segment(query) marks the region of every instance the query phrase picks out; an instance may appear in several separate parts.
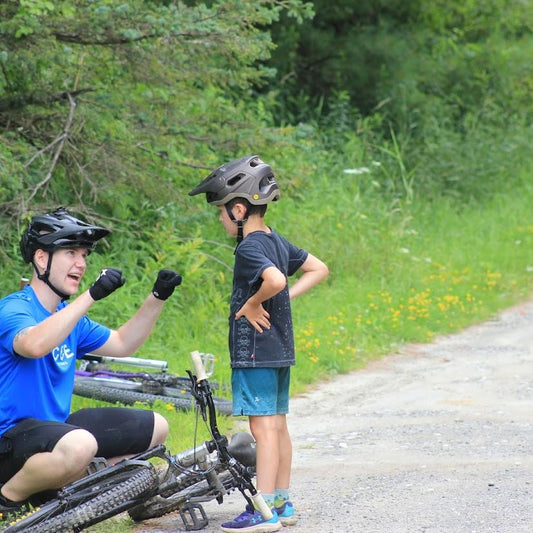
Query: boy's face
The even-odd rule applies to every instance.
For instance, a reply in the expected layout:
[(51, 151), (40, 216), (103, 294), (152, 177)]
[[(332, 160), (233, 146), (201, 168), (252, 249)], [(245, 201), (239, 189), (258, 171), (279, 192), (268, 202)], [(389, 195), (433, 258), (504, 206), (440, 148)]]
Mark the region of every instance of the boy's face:
[[(220, 205), (216, 207), (218, 207), (219, 211), (219, 219), (228, 234), (232, 237), (236, 237), (238, 229), (236, 224), (231, 220), (229, 216), (225, 205)], [(232, 209), (233, 214), (235, 215), (234, 209)]]

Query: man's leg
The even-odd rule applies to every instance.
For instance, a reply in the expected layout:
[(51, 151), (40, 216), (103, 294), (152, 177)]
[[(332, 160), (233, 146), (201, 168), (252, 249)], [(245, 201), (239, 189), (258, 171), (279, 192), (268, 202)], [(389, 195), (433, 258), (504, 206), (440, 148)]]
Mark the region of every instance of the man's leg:
[(97, 443), (93, 435), (83, 429), (75, 429), (62, 436), (50, 452), (41, 452), (31, 456), (24, 464), (20, 470), (1, 487), (1, 494), (8, 499), (16, 502), (25, 500), (33, 494), (49, 489), (57, 489), (72, 481), (82, 477), (88, 465), (95, 456), (97, 449)]
[(131, 408), (108, 407), (80, 409), (70, 415), (67, 422), (86, 429), (94, 435), (98, 443), (97, 455), (106, 458), (110, 464), (114, 464), (122, 459), (131, 457), (165, 441), (169, 429), (167, 420), (156, 412)]
[[(164, 417), (154, 411), (154, 426), (150, 443), (146, 449), (149, 449), (160, 444), (164, 443), (168, 435), (169, 430), (169, 426), (167, 421)], [(108, 459), (108, 463), (112, 465), (115, 464), (121, 460), (132, 457), (136, 454), (129, 454), (110, 458)]]

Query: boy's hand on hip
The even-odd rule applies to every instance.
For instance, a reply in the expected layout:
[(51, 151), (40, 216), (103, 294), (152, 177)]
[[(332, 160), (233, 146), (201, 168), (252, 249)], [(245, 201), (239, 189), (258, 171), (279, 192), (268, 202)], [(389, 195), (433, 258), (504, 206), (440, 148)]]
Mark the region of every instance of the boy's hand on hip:
[(153, 295), (157, 298), (161, 300), (165, 300), (169, 298), (173, 293), (175, 288), (181, 284), (182, 280), (181, 275), (171, 270), (164, 269), (159, 271), (157, 278), (152, 290)]
[(126, 280), (122, 276), (122, 270), (111, 268), (105, 268), (100, 272), (99, 276), (89, 289), (89, 292), (92, 298), (96, 301), (106, 297), (124, 284)]
[(261, 334), (266, 329), (270, 329), (271, 324), (269, 319), (270, 315), (264, 308), (262, 304), (257, 305), (251, 304), (248, 300), (235, 315), (236, 320), (244, 316), (257, 331)]

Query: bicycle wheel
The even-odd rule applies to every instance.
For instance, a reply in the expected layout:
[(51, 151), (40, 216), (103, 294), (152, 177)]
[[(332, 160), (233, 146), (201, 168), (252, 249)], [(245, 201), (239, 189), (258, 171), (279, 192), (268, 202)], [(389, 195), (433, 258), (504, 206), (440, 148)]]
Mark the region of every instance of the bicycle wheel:
[[(108, 383), (102, 380), (93, 382), (90, 378), (75, 379), (74, 390), (74, 394), (79, 396), (91, 398), (114, 403), (118, 402), (127, 405), (131, 405), (137, 402), (145, 403), (151, 405), (158, 400), (175, 406), (177, 409), (186, 410), (194, 408), (194, 400), (190, 393), (177, 391), (173, 396), (150, 394), (133, 390), (129, 390), (114, 387), (111, 381)], [(232, 414), (232, 405), (231, 401), (223, 398), (213, 398), (216, 409), (223, 414)]]
[(101, 472), (88, 477), (67, 487), (61, 491), (57, 499), (52, 500), (3, 529), (3, 533), (49, 533), (78, 532), (90, 526), (129, 509), (154, 493), (159, 481), (156, 471), (151, 465), (138, 465), (127, 470), (111, 467), (109, 474)]
[[(157, 495), (130, 509), (128, 513), (133, 520), (137, 522), (153, 518), (157, 518), (178, 510), (188, 503), (197, 503), (210, 501), (217, 497), (218, 493), (208, 484), (207, 480), (204, 479), (168, 497)], [(237, 482), (230, 472), (226, 471), (219, 474), (218, 476), (227, 493), (238, 487)]]

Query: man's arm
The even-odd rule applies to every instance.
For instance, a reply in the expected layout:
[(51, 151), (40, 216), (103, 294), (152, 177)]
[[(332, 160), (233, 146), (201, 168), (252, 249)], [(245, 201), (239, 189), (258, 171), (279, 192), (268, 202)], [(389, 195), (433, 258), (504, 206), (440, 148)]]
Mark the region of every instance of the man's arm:
[(329, 276), (329, 270), (326, 264), (316, 257), (309, 253), (307, 258), (301, 266), (299, 270), (303, 272), (303, 273), (289, 289), (290, 298), (292, 299), (302, 294)]
[(88, 290), (83, 293), (70, 304), (55, 313), (40, 323), (22, 330), (15, 336), (13, 343), (14, 352), (21, 356), (32, 358), (39, 358), (43, 357), (64, 341), (94, 302), (107, 296), (123, 285), (125, 281), (120, 270), (112, 268), (106, 268), (101, 271), (97, 279)]
[(152, 330), (164, 306), (164, 302), (173, 293), (176, 286), (180, 285), (182, 279), (180, 275), (170, 270), (161, 270), (159, 273), (151, 293), (145, 300), (141, 306), (133, 316), (125, 323), (116, 330), (112, 330), (109, 338), (101, 347), (93, 351), (94, 354), (116, 357), (126, 357), (132, 355), (145, 342)]
[(163, 308), (163, 301), (150, 294), (137, 311), (130, 319), (116, 330), (112, 330), (109, 338), (101, 347), (93, 351), (95, 354), (113, 357), (126, 357), (132, 355), (145, 342), (152, 330)]
[(88, 310), (95, 301), (90, 295), (89, 290), (83, 293), (71, 303), (52, 315), (42, 322), (22, 330), (15, 336), (13, 343), (13, 348), (15, 353), (21, 356), (31, 358), (42, 358), (57, 346), (62, 343), (75, 327), (77, 323)]

